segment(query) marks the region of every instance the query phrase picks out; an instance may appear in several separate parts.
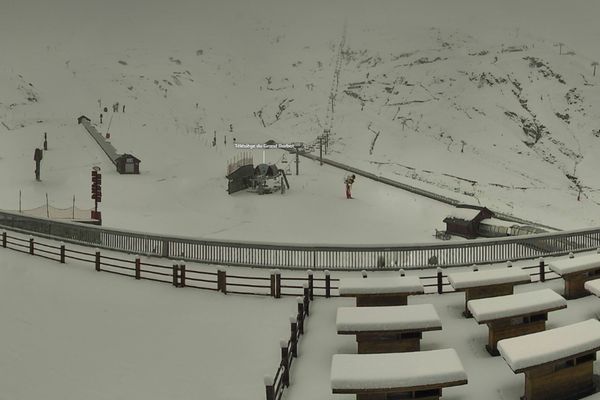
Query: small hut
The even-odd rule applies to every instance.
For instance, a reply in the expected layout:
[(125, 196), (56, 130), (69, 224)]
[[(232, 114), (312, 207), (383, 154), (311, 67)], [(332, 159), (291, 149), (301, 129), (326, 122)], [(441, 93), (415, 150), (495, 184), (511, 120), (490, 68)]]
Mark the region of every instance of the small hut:
[(494, 213), (485, 207), (471, 206), (458, 206), (455, 210), (442, 221), (446, 224), (446, 232), (452, 235), (456, 235), (471, 239), (475, 238), (479, 236), (479, 225), (482, 220), (493, 217)]
[(120, 174), (139, 174), (139, 165), (141, 161), (133, 155), (129, 154), (121, 154), (115, 159), (115, 163), (117, 170)]

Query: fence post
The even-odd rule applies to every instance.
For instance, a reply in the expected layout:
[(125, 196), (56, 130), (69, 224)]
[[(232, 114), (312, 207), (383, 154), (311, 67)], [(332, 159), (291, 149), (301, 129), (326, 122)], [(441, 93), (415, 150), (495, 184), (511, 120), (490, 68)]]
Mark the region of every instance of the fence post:
[(217, 280), (217, 284), (218, 290), (227, 295), (226, 271), (225, 270), (220, 268), (219, 270), (218, 268)]
[(139, 255), (136, 255), (135, 262), (135, 279), (140, 280), (141, 278), (141, 260)]
[(29, 241), (29, 253), (30, 255), (34, 255), (34, 240), (33, 236), (30, 236)]
[(64, 242), (61, 242), (60, 249), (60, 263), (65, 263), (66, 254), (66, 248)]
[(309, 288), (307, 283), (304, 283), (303, 286), (303, 300), (304, 310), (306, 314), (306, 316), (309, 316), (309, 311), (310, 307), (309, 305), (310, 303)]
[(297, 352), (298, 334), (298, 326), (297, 319), (294, 315), (290, 317), (291, 339), (291, 354), (294, 358), (298, 356)]
[(311, 302), (314, 298), (314, 278), (313, 271), (309, 269), (307, 272), (308, 274), (308, 283), (309, 295)]
[(179, 266), (179, 275), (180, 279), (179, 286), (183, 288), (184, 287), (186, 286), (186, 267), (185, 263), (182, 262)]
[(543, 282), (545, 282), (545, 265), (544, 258), (540, 256), (539, 263), (540, 281)]
[(443, 277), (442, 273), (442, 269), (441, 267), (437, 267), (437, 292), (438, 294), (442, 294), (443, 292), (443, 286), (442, 279)]
[(304, 307), (303, 298), (301, 297), (297, 297), (298, 317), (297, 315), (298, 331), (300, 335), (304, 334)]
[(162, 241), (162, 257), (167, 258), (169, 257), (169, 241), (165, 239), (165, 240)]
[(331, 294), (331, 280), (330, 273), (329, 269), (324, 271), (325, 275), (325, 296), (326, 298), (330, 298)]
[(273, 378), (269, 376), (265, 376), (264, 378), (264, 382), (266, 390), (266, 400), (275, 400), (274, 386), (274, 382)]
[(281, 365), (283, 366), (282, 381), (283, 386), (288, 387), (290, 383), (289, 376), (289, 362), (288, 343), (284, 340), (280, 340), (281, 356)]
[(173, 286), (177, 287), (178, 285), (178, 275), (179, 267), (177, 264), (173, 264), (172, 269), (172, 282)]
[(2, 233), (2, 244), (3, 248), (6, 248), (7, 246), (7, 233), (8, 232), (4, 231)]
[(96, 249), (95, 252), (95, 270), (97, 271), (101, 271), (101, 257), (99, 249)]
[(275, 270), (271, 270), (270, 279), (270, 295), (274, 298), (276, 298), (277, 288), (276, 290), (276, 285)]
[(275, 275), (275, 280), (276, 298), (280, 298), (281, 296), (281, 273), (279, 269), (277, 269), (274, 271)]

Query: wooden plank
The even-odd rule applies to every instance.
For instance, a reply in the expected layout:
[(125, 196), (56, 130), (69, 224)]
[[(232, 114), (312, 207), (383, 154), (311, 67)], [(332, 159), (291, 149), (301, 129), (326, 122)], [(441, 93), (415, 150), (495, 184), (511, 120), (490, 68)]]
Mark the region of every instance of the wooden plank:
[(584, 356), (591, 354), (594, 354), (594, 358), (596, 352), (600, 351), (600, 346), (595, 347), (595, 348), (582, 352), (566, 356), (555, 360), (525, 368), (521, 368), (513, 371), (517, 373), (527, 372), (534, 369), (553, 365), (562, 363), (572, 359), (578, 358)]
[(595, 268), (589, 270), (581, 271), (576, 273), (566, 274), (562, 276), (565, 282), (565, 298), (570, 299), (575, 299), (583, 297), (590, 295), (590, 294), (584, 287), (585, 282), (596, 279), (600, 277), (600, 269)]
[(373, 393), (395, 393), (412, 392), (429, 390), (434, 389), (439, 389), (447, 387), (451, 387), (455, 386), (464, 385), (468, 383), (467, 379), (462, 380), (450, 381), (426, 385), (417, 386), (397, 387), (386, 388), (368, 389), (332, 389), (332, 393), (337, 394), (350, 394)]
[(558, 366), (552, 365), (542, 367), (531, 370), (525, 373), (525, 390), (524, 399), (529, 400), (564, 400), (583, 397), (594, 392), (593, 373), (593, 360), (579, 364), (567, 365), (568, 364)]
[(378, 295), (356, 295), (356, 306), (359, 307), (386, 306), (400, 306), (407, 305), (407, 294), (382, 294)]
[(337, 333), (340, 334), (359, 334), (363, 333), (386, 334), (397, 334), (411, 332), (424, 332), (429, 331), (442, 330), (442, 326), (434, 326), (436, 327), (413, 328), (402, 329), (386, 330), (338, 330)]
[(510, 320), (514, 318), (521, 317), (526, 317), (543, 313), (547, 313), (558, 310), (562, 309), (567, 308), (567, 305), (562, 305), (564, 306), (559, 306), (540, 310), (526, 313), (516, 314), (503, 318), (483, 320), (477, 321), (479, 325), (483, 324), (487, 324), (493, 322), (499, 322), (505, 320)]

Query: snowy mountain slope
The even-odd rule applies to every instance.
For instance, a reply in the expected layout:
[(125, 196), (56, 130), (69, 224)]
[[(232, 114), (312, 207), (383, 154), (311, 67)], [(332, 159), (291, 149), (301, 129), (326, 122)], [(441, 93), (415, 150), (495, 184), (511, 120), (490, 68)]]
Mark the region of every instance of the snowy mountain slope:
[[(586, 60), (571, 53), (559, 54), (556, 47), (548, 42), (522, 36), (518, 45), (484, 45), (471, 36), (431, 29), (413, 32), (410, 50), (397, 48), (401, 35), (382, 41), (370, 32), (373, 41), (354, 49), (351, 34), (344, 52), (343, 82), (337, 97), (332, 150), (334, 159), (355, 164), (391, 177), (396, 176), (444, 191), (463, 193), (474, 202), (506, 212), (527, 215), (539, 207), (539, 196), (545, 192), (560, 193), (561, 200), (553, 205), (556, 211), (565, 209), (565, 202), (581, 209), (580, 203), (573, 203), (580, 191), (587, 210), (595, 209), (598, 180), (591, 174), (598, 146), (596, 122), (599, 114), (593, 106), (600, 95)], [(574, 227), (555, 218), (552, 223), (562, 227)], [(545, 220), (545, 216), (533, 214), (534, 219)], [(364, 41), (368, 35), (361, 32), (358, 36)]]
[[(447, 212), (444, 206), (429, 213), (420, 234), (413, 234), (414, 216), (424, 215), (396, 190), (378, 189), (361, 180), (354, 188), (367, 203), (341, 204), (343, 171), (310, 169), (310, 175), (297, 177), (284, 201), (243, 195), (224, 195), (226, 162), (240, 154), (232, 145), (233, 136), (239, 143), (268, 141), (313, 143), (326, 126), (333, 72), (345, 23), (346, 37), (334, 115), (332, 141), (328, 157), (471, 203), (476, 203), (561, 228), (596, 226), (596, 150), (597, 86), (590, 72), (590, 50), (589, 26), (567, 29), (557, 24), (555, 33), (545, 31), (548, 21), (584, 21), (597, 5), (583, 1), (579, 9), (564, 8), (558, 1), (543, 5), (562, 14), (537, 15), (536, 3), (520, 4), (519, 14), (491, 2), (458, 1), (450, 3), (427, 1), (419, 4), (381, 1), (369, 7), (359, 2), (278, 2), (263, 0), (255, 3), (178, 1), (174, 7), (151, 1), (140, 8), (135, 1), (86, 4), (62, 0), (50, 6), (34, 1), (8, 4), (2, 17), (1, 33), (16, 40), (2, 41), (3, 64), (0, 73), (0, 183), (0, 208), (17, 209), (18, 191), (22, 190), (25, 209), (42, 205), (46, 192), (56, 206), (67, 207), (75, 194), (78, 203), (89, 197), (89, 168), (100, 164), (105, 174), (104, 219), (105, 225), (199, 236), (291, 241), (366, 242), (428, 241)], [(120, 152), (130, 152), (142, 159), (142, 177), (118, 176), (102, 153), (74, 122), (78, 115), (88, 115)], [(41, 167), (44, 183), (33, 185), (31, 153), (47, 130), (51, 144)], [(310, 233), (281, 233), (282, 216), (275, 217), (273, 211), (299, 216), (310, 228)], [(126, 113), (109, 111), (115, 101), (126, 106)], [(281, 161), (282, 152), (268, 152), (267, 161)], [(110, 108), (99, 125), (100, 105)], [(262, 161), (262, 152), (254, 152), (255, 160)], [(557, 40), (566, 42), (558, 54)], [(216, 131), (217, 147), (210, 144)], [(308, 195), (311, 207), (302, 207)], [(436, 207), (427, 201), (420, 208)], [(576, 201), (580, 185), (582, 202)]]

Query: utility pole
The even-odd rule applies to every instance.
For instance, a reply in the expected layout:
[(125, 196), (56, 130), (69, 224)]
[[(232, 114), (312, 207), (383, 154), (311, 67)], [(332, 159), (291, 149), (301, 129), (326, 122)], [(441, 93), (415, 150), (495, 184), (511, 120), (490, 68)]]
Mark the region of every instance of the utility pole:
[(323, 135), (319, 136), (319, 154), (320, 164), (322, 167), (323, 163), (323, 158), (322, 160), (323, 154)]
[(299, 162), (300, 164), (299, 157), (299, 150), (302, 146), (302, 144), (296, 144), (294, 146), (296, 150), (296, 157), (295, 161), (296, 165), (296, 175), (299, 175)]

